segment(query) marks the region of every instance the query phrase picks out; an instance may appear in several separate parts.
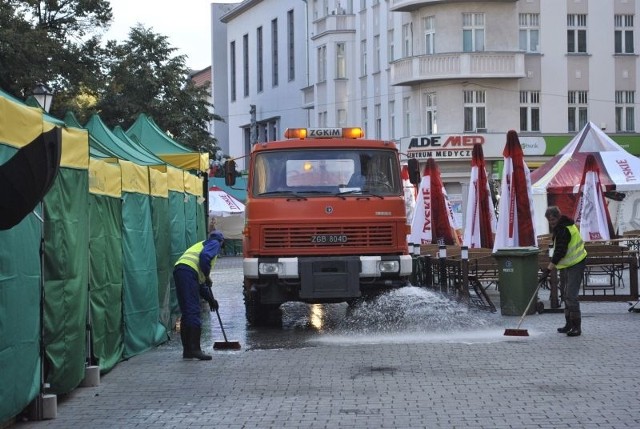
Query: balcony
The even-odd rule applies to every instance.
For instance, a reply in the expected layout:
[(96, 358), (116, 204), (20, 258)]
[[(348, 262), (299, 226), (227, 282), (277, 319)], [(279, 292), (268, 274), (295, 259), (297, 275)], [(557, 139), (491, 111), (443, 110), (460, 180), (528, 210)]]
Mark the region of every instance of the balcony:
[[(470, 2), (467, 0), (393, 0), (390, 10), (396, 12), (411, 12), (426, 6), (440, 4), (466, 2)], [(519, 0), (486, 0), (483, 2), (500, 2), (502, 3), (515, 2)]]
[(355, 15), (349, 14), (330, 14), (314, 21), (313, 26), (313, 34), (311, 38), (314, 40), (328, 33), (339, 32), (355, 32)]
[(410, 57), (398, 60), (391, 64), (391, 84), (397, 86), (418, 84), (437, 80), (499, 78), (514, 79), (525, 77), (524, 52), (470, 52), (468, 53), (451, 53)]

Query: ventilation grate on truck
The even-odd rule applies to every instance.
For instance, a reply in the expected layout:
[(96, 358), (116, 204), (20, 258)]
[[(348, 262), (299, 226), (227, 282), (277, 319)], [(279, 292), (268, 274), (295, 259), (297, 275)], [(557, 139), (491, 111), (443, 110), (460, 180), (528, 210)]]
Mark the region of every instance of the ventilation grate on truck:
[(304, 249), (328, 247), (366, 247), (389, 246), (394, 245), (394, 229), (392, 225), (367, 225), (363, 226), (342, 226), (320, 227), (307, 226), (303, 227), (264, 227), (262, 241), (264, 249), (272, 249), (293, 248)]

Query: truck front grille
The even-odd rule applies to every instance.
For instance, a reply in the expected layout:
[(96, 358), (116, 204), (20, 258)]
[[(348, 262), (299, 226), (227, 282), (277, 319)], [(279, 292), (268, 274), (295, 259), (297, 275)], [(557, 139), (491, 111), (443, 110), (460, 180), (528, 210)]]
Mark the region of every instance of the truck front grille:
[[(334, 248), (377, 247), (394, 245), (394, 229), (392, 225), (368, 225), (363, 226), (342, 226), (320, 227), (307, 226), (295, 227), (264, 227), (262, 234), (262, 243), (265, 250), (286, 248), (293, 249)], [(314, 237), (325, 236), (325, 242), (314, 241)]]

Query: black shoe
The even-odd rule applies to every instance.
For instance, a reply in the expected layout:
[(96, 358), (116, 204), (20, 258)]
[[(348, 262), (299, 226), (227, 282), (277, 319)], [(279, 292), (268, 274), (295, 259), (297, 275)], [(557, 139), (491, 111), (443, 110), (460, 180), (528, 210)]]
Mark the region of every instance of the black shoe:
[(571, 330), (572, 325), (568, 310), (564, 309), (565, 319), (565, 326), (557, 329), (558, 334), (559, 333), (566, 333)]
[(200, 343), (201, 339), (201, 327), (192, 327), (192, 332), (191, 343), (192, 349), (191, 353), (192, 357), (201, 360), (212, 360), (212, 356), (204, 353), (201, 349)]
[(578, 313), (571, 313), (571, 322), (572, 326), (570, 330), (566, 333), (568, 337), (573, 337), (580, 336), (581, 334), (581, 316), (580, 312), (576, 312)]

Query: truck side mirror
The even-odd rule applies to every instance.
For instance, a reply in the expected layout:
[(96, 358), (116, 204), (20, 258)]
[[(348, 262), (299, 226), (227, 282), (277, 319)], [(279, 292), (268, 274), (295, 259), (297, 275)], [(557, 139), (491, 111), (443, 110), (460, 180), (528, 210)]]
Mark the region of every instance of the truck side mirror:
[(231, 186), (235, 185), (236, 181), (236, 165), (235, 161), (231, 160), (227, 160), (224, 164), (225, 174), (225, 185), (227, 186)]
[(420, 176), (419, 163), (417, 159), (415, 158), (411, 158), (407, 161), (408, 163), (408, 170), (409, 178), (410, 182), (414, 185), (418, 185), (420, 182)]

